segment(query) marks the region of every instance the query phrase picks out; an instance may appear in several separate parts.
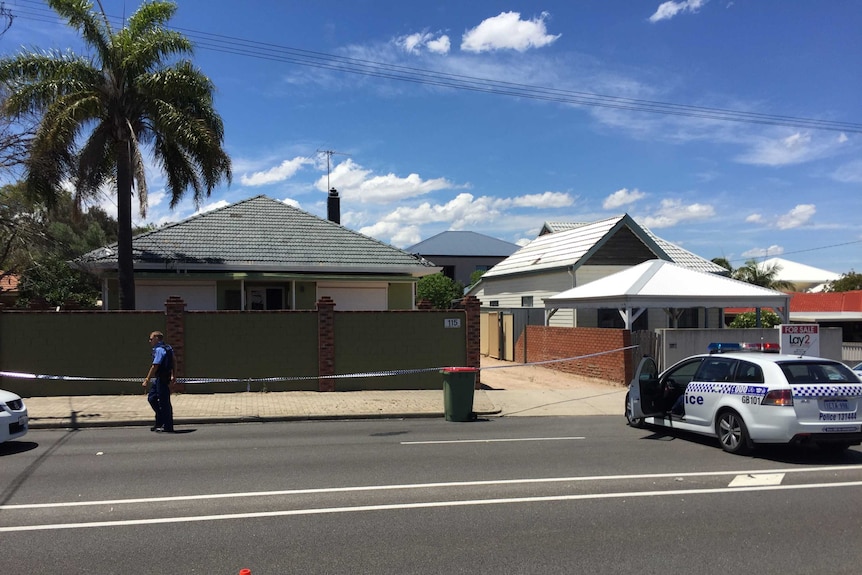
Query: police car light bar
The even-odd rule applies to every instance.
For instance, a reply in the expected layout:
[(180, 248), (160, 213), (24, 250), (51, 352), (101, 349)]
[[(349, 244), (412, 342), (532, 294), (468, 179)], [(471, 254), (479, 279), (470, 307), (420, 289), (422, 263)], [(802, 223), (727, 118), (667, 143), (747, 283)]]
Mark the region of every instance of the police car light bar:
[(754, 352), (775, 353), (779, 353), (779, 344), (767, 342), (761, 343), (747, 343), (727, 342), (719, 343), (715, 342), (708, 345), (708, 353), (715, 354), (730, 352)]

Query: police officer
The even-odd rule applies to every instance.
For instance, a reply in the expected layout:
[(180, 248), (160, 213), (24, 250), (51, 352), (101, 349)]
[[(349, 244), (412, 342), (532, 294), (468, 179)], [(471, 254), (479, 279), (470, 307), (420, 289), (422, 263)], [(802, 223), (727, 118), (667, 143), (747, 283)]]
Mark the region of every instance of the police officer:
[(173, 432), (173, 415), (170, 397), (170, 385), (175, 382), (173, 349), (165, 343), (163, 333), (154, 330), (149, 337), (149, 341), (153, 349), (152, 354), (152, 363), (142, 386), (146, 388), (149, 384), (148, 401), (155, 413), (155, 424), (150, 431), (163, 432)]

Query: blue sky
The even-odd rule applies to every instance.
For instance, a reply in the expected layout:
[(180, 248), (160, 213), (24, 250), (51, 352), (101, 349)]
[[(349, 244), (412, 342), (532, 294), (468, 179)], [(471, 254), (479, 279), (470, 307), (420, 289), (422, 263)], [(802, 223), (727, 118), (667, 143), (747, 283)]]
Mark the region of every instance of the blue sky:
[[(263, 193), (325, 218), (327, 175), (325, 150), (333, 151), (329, 182), (341, 194), (342, 225), (403, 248), (449, 229), (474, 231), (521, 244), (534, 238), (544, 221), (593, 221), (627, 213), (661, 237), (706, 258), (725, 257), (737, 267), (750, 257), (778, 256), (835, 272), (862, 271), (862, 116), (858, 97), (862, 91), (862, 6), (855, 0), (808, 2), (792, 0), (697, 0), (679, 1), (573, 0), (529, 2), (361, 0), (224, 2), (220, 0), (181, 0), (173, 24), (197, 43), (194, 61), (217, 85), (216, 105), (226, 124), (225, 146), (233, 161), (234, 182), (214, 191), (203, 211)], [(4, 55), (24, 46), (81, 50), (77, 37), (40, 0), (5, 0), (16, 20), (0, 41)], [(184, 219), (198, 210), (189, 201), (170, 212), (161, 173), (149, 169), (150, 206), (146, 221), (160, 223)], [(114, 23), (135, 10), (139, 3), (102, 0)], [(649, 112), (657, 103), (676, 105), (673, 114)], [(727, 111), (744, 114), (745, 122), (727, 121)], [(114, 200), (106, 197), (106, 208), (114, 212)]]

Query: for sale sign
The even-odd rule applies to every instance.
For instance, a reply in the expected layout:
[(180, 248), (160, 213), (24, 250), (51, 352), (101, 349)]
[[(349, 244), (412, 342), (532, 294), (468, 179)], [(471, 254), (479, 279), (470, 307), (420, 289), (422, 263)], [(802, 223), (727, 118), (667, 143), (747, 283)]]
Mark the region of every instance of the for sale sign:
[(819, 335), (819, 324), (782, 324), (779, 326), (780, 334), (780, 353), (784, 354), (797, 355), (820, 356)]

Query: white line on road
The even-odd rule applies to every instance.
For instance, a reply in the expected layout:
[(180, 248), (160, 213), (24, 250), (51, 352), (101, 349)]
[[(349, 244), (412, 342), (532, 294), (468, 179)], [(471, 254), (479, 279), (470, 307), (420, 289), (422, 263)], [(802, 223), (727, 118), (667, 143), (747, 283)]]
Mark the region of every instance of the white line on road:
[(764, 485), (779, 485), (783, 481), (784, 475), (783, 473), (765, 473), (755, 474), (738, 475), (729, 483), (728, 487), (738, 487)]
[(402, 441), (400, 445), (416, 445), (439, 444), (479, 443), (511, 442), (532, 441), (551, 441), (574, 440), (582, 440), (586, 437), (541, 437), (535, 438), (481, 439), (457, 440), (439, 440), (417, 441)]
[(749, 475), (767, 473), (809, 473), (825, 471), (862, 471), (860, 465), (847, 465), (804, 468), (794, 468), (770, 470), (752, 470), (688, 472), (647, 474), (586, 476), (464, 481), (425, 483), (317, 488), (249, 492), (222, 493), (119, 499), (0, 505), (0, 511), (5, 510), (115, 505), (149, 503), (258, 497), (356, 492), (440, 488), (552, 483), (650, 479), (740, 475)]
[(464, 500), (393, 504), (273, 511), (212, 515), (94, 522), (28, 525), (0, 527), (0, 533), (7, 532), (39, 531), (107, 527), (229, 520), (294, 516), (358, 512), (401, 510), (413, 509), (525, 503), (651, 497), (658, 496), (687, 496), (691, 495), (783, 490), (820, 489), (843, 487), (862, 487), (862, 481), (841, 483), (829, 483), (797, 485), (758, 486), (732, 488), (728, 487), (721, 488), (661, 491), (649, 491), (597, 494), (591, 494)]

